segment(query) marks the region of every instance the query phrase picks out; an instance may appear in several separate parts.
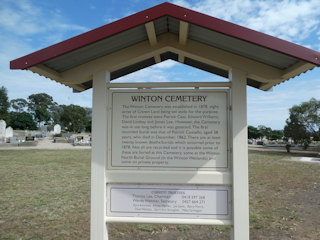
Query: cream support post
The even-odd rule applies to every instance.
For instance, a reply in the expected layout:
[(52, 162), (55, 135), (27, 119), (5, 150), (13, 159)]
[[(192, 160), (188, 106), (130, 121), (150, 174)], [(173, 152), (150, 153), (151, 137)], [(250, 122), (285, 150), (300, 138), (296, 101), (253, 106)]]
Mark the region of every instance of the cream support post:
[(90, 239), (93, 240), (108, 240), (108, 232), (106, 222), (106, 177), (105, 172), (107, 161), (107, 153), (106, 149), (107, 143), (107, 83), (110, 83), (110, 72), (106, 71), (101, 71), (93, 74), (93, 93), (92, 110), (93, 114), (92, 125), (92, 149), (91, 172), (91, 216)]
[(248, 195), (249, 197), (248, 184), (248, 157), (247, 134), (247, 115), (246, 92), (246, 73), (237, 69), (231, 69), (229, 72), (229, 79), (232, 83), (231, 93), (232, 113), (231, 128), (232, 126), (232, 153), (233, 187), (233, 230), (231, 235), (231, 239), (236, 240), (249, 240), (249, 202)]

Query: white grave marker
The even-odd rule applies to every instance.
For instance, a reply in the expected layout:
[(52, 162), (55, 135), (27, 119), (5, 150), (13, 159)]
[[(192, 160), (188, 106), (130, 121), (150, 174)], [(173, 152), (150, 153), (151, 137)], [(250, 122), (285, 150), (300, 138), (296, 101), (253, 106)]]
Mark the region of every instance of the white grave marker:
[(6, 128), (5, 134), (5, 138), (9, 138), (13, 137), (13, 131), (12, 127), (7, 127), (9, 128)]
[(5, 137), (6, 127), (6, 122), (4, 120), (0, 120), (0, 137)]
[(59, 124), (55, 124), (57, 125), (54, 125), (54, 128), (53, 133), (56, 134), (60, 134), (61, 132), (61, 126)]

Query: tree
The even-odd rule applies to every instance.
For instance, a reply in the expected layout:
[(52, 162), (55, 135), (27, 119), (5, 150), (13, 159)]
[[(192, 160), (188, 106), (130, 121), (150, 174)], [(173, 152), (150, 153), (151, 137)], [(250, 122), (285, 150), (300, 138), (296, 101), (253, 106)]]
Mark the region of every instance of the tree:
[(279, 140), (283, 138), (284, 134), (283, 135), (283, 130), (272, 130), (269, 137), (270, 137), (270, 140)]
[(260, 131), (256, 128), (252, 126), (248, 126), (248, 139), (256, 139), (262, 137), (262, 135)]
[(53, 121), (54, 124), (60, 124), (61, 122), (61, 116), (63, 112), (63, 109), (61, 105), (59, 105), (55, 104), (51, 109), (51, 117)]
[(8, 126), (10, 122), (10, 118), (8, 110), (10, 106), (10, 104), (9, 102), (6, 88), (2, 86), (0, 89), (0, 120), (4, 120), (7, 124)]
[(88, 121), (88, 119), (86, 115), (86, 110), (82, 107), (75, 105), (71, 105), (65, 106), (67, 105), (61, 105), (63, 112), (62, 112), (60, 120), (62, 124), (68, 131), (75, 132), (80, 132), (86, 128)]
[(92, 119), (92, 108), (87, 107), (83, 108), (86, 110), (87, 117), (89, 120)]
[(26, 112), (11, 112), (10, 114), (11, 122), (11, 126), (13, 129), (28, 130), (36, 130), (37, 128), (36, 124), (31, 114)]
[(296, 143), (300, 143), (309, 142), (310, 140), (311, 135), (308, 132), (304, 125), (298, 121), (298, 120), (295, 116), (290, 114), (289, 118), (286, 120), (286, 124), (284, 128), (284, 135), (286, 138), (290, 138)]
[(92, 130), (92, 120), (89, 120), (86, 125), (85, 130), (87, 132), (91, 132)]
[(272, 129), (263, 125), (259, 125), (258, 128), (259, 131), (261, 132), (262, 136), (267, 137), (265, 138), (270, 139), (270, 137)]
[(309, 143), (312, 136), (315, 140), (320, 138), (320, 101), (316, 100), (315, 98), (311, 98), (309, 102), (303, 102), (299, 105), (295, 105), (289, 109), (289, 113), (290, 113), (289, 117), (286, 121), (286, 125), (284, 129), (284, 133), (286, 137), (290, 137), (297, 143)]
[(88, 122), (85, 128), (86, 133), (87, 132), (91, 132), (92, 128), (92, 108), (86, 107), (85, 106), (86, 113), (87, 119), (88, 117)]
[(28, 108), (35, 120), (38, 124), (39, 128), (42, 122), (45, 122), (46, 124), (50, 122), (52, 118), (52, 114), (51, 113), (53, 108), (56, 104), (51, 96), (45, 93), (41, 93), (37, 94), (33, 94), (28, 97), (29, 105), (28, 103)]
[(10, 101), (10, 104), (13, 109), (17, 112), (24, 112), (27, 106), (28, 106), (28, 102), (25, 99), (21, 98), (17, 98), (19, 99), (14, 99)]

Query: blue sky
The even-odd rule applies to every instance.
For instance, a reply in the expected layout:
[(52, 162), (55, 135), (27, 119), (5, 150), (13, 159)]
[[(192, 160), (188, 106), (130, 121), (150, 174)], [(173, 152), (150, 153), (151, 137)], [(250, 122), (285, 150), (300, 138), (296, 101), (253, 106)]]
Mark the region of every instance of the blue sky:
[[(0, 0), (0, 86), (6, 86), (10, 99), (21, 98), (27, 98), (30, 94), (45, 92), (52, 96), (58, 104), (75, 104), (91, 108), (91, 90), (76, 94), (69, 88), (48, 79), (39, 76), (28, 71), (9, 70), (9, 61), (66, 39), (161, 3), (165, 1), (147, 0), (97, 0), (93, 1), (87, 0), (48, 0), (44, 1), (34, 0)], [(169, 2), (182, 6), (250, 28), (320, 51), (320, 7), (319, 0), (188, 0), (174, 0)], [(320, 69), (317, 68), (279, 85), (273, 88), (273, 92), (265, 92), (248, 87), (248, 124), (254, 126), (265, 125), (274, 129), (282, 129), (288, 116), (288, 109), (295, 104), (299, 104), (303, 101), (308, 101), (311, 97), (320, 98)], [(168, 61), (129, 75), (117, 81), (208, 81), (217, 80), (218, 77), (172, 61)]]

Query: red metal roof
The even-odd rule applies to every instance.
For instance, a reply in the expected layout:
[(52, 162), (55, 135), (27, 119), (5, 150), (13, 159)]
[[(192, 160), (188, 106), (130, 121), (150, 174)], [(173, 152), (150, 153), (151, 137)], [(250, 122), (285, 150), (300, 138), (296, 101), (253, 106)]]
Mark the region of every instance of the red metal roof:
[(148, 9), (95, 29), (72, 38), (35, 52), (10, 62), (10, 69), (26, 69), (56, 57), (60, 56), (91, 44), (119, 33), (154, 20), (164, 16), (169, 16), (196, 25), (200, 26), (213, 31), (263, 47), (316, 65), (320, 67), (320, 53), (318, 52), (290, 42), (276, 38), (272, 36), (259, 32), (225, 21), (197, 12), (169, 3), (164, 3)]

